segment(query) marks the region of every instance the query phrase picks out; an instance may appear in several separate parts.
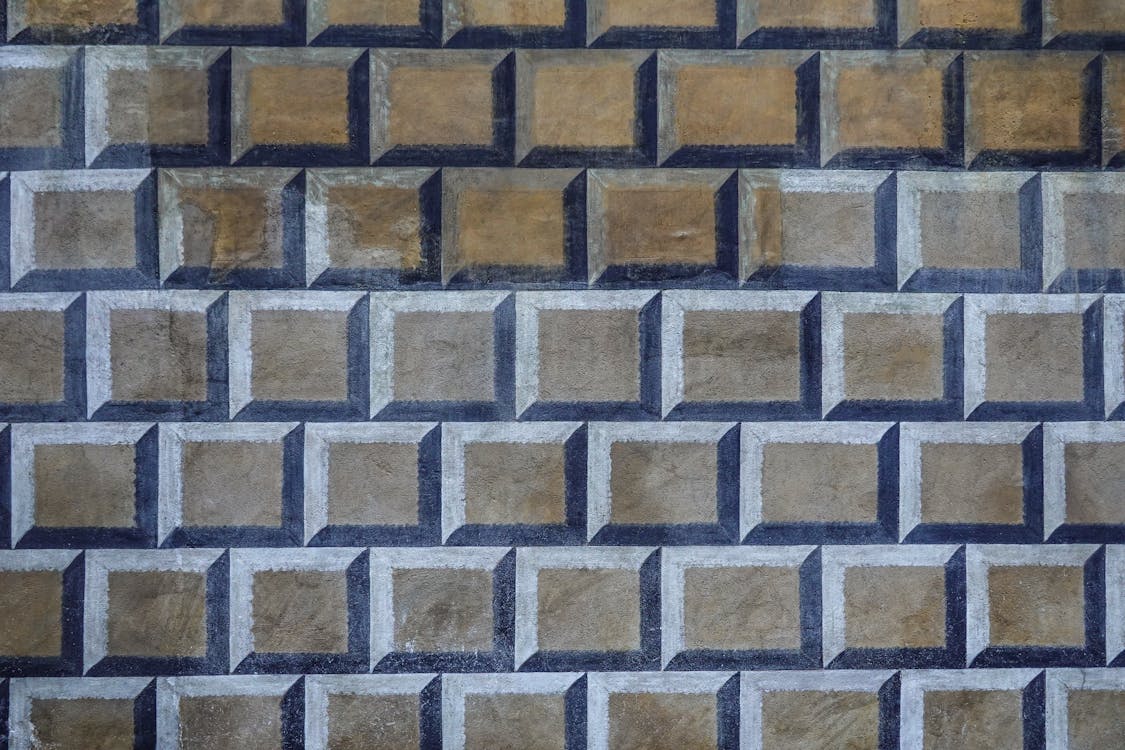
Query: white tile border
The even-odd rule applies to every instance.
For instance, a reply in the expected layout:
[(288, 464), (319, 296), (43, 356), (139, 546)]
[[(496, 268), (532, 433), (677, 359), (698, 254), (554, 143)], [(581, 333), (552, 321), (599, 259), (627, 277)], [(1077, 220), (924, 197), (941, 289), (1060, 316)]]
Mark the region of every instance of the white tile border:
[(1044, 540), (1067, 522), (1066, 459), (1066, 446), (1073, 443), (1125, 443), (1125, 422), (1066, 422), (1066, 423), (1044, 423), (1043, 471), (1044, 483), (1043, 500)]
[(1106, 550), (1106, 660), (1108, 665), (1125, 653), (1125, 545), (1107, 545)]
[(1104, 416), (1108, 417), (1125, 403), (1125, 327), (1125, 295), (1104, 295), (1103, 311), (1104, 317), (1103, 340), (1104, 378)]
[(582, 677), (582, 673), (552, 673), (452, 674), (444, 675), (442, 679), (442, 750), (465, 750), (465, 698), (470, 695), (504, 694), (509, 695), (540, 695), (557, 696), (564, 699), (569, 688)]
[(330, 675), (306, 675), (305, 680), (305, 750), (328, 750), (330, 717), (328, 713), (330, 696), (339, 694), (374, 696), (417, 696), (436, 678), (437, 674), (393, 674), (383, 675), (336, 674)]
[(1042, 280), (1043, 288), (1047, 288), (1069, 269), (1067, 257), (1066, 238), (1067, 234), (1065, 204), (1066, 197), (1085, 194), (1120, 195), (1125, 206), (1125, 174), (1112, 172), (1094, 173), (1068, 173), (1048, 171), (1041, 173), (1043, 230), (1043, 271)]
[(157, 713), (156, 746), (162, 750), (178, 750), (182, 749), (180, 727), (180, 699), (185, 697), (276, 696), (279, 702), (279, 716), (281, 709), (280, 704), (286, 693), (299, 680), (301, 676), (285, 675), (226, 675), (222, 676), (182, 676), (157, 678)]
[(924, 744), (925, 716), (924, 707), (926, 691), (1010, 690), (1022, 692), (1042, 671), (1037, 669), (997, 669), (981, 670), (977, 669), (945, 670), (922, 669), (918, 670), (902, 670), (901, 675), (900, 714), (901, 725), (900, 744), (906, 748), (922, 748)]
[(1069, 694), (1073, 691), (1125, 691), (1125, 670), (1100, 668), (1066, 669), (1050, 669), (1046, 671), (1046, 750), (1069, 750), (1069, 727), (1068, 704)]
[(36, 750), (43, 747), (31, 722), (32, 703), (38, 699), (58, 700), (77, 699), (119, 699), (134, 700), (150, 685), (151, 679), (146, 677), (35, 677), (10, 680), (9, 704), (10, 730), (9, 738), (11, 750)]

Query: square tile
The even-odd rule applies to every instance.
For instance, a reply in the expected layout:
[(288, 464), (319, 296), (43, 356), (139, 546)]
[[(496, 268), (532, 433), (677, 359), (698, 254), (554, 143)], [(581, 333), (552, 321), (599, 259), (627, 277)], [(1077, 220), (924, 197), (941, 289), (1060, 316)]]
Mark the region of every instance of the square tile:
[(1101, 175), (1046, 174), (1042, 176), (1043, 231), (1043, 288), (1049, 291), (1102, 291), (1119, 292), (1125, 290), (1125, 280), (1120, 269), (1125, 268), (1125, 257), (1121, 250), (1125, 227), (1121, 206), (1125, 203), (1125, 177), (1111, 173)]
[(0, 666), (6, 673), (27, 674), (65, 674), (79, 669), (81, 661), (81, 636), (67, 621), (81, 616), (76, 605), (81, 596), (81, 562), (76, 551), (22, 551), (0, 551), (0, 611), (5, 612), (6, 626), (0, 634)]
[(923, 670), (904, 673), (901, 691), (902, 732), (900, 741), (905, 745), (950, 750), (957, 748), (1023, 747), (1026, 739), (1034, 742), (1037, 707), (1036, 691), (1043, 689), (1035, 671), (1026, 669), (1004, 670), (957, 670), (939, 671)]
[(438, 7), (430, 0), (382, 0), (377, 3), (356, 3), (351, 0), (306, 0), (307, 42), (311, 45), (380, 46), (421, 46), (438, 45), (441, 37), (441, 13), (433, 13)]
[(512, 307), (508, 293), (478, 292), (389, 292), (371, 294), (371, 414), (383, 418), (444, 418), (493, 419), (510, 412), (513, 387), (508, 355), (512, 351), (514, 330)]
[(619, 674), (592, 673), (588, 678), (588, 706), (587, 746), (592, 750), (672, 750), (676, 748), (725, 748), (737, 745), (734, 727), (737, 710), (733, 689), (736, 685), (730, 672), (699, 672), (701, 673)]
[(160, 42), (168, 44), (228, 44), (251, 45), (285, 45), (302, 44), (303, 10), (282, 0), (248, 0), (238, 3), (227, 0), (159, 0)]
[(18, 0), (7, 7), (7, 41), (15, 43), (51, 44), (70, 44), (86, 42), (97, 44), (150, 44), (156, 42), (156, 3), (152, 0), (59, 0), (55, 2), (43, 3), (32, 0)]
[(565, 750), (574, 728), (567, 721), (571, 711), (585, 709), (585, 692), (577, 682), (579, 674), (564, 674), (452, 676), (445, 678), (443, 697), (446, 707), (443, 725), (443, 737), (451, 748), (458, 750), (481, 750), (516, 746), (530, 750)]
[(906, 0), (898, 5), (898, 42), (903, 45), (965, 47), (987, 46), (991, 44), (1012, 44), (1038, 46), (1038, 40), (1033, 39), (1034, 26), (1024, 12), (1021, 0), (989, 0), (985, 2), (970, 0)]
[(1046, 683), (1046, 737), (1049, 747), (1067, 747), (1073, 750), (1089, 750), (1112, 745), (1123, 731), (1122, 709), (1125, 705), (1125, 684), (1119, 670), (1090, 668), (1086, 669), (1055, 669), (1048, 672)]
[(531, 3), (524, 0), (454, 0), (445, 6), (443, 16), (443, 40), (446, 45), (460, 47), (513, 46), (519, 47), (584, 46), (586, 10), (572, 0), (537, 0)]
[(734, 5), (724, 0), (690, 0), (671, 5), (653, 0), (592, 0), (587, 8), (586, 40), (589, 45), (598, 47), (648, 45), (682, 47), (710, 47), (729, 46), (734, 40)]
[(440, 703), (435, 689), (441, 685), (434, 675), (349, 675), (309, 676), (305, 679), (305, 714), (306, 720), (305, 745), (308, 750), (350, 749), (395, 750), (420, 746), (421, 741), (434, 742), (434, 729), (439, 726)]
[(136, 678), (33, 678), (14, 681), (11, 686), (9, 738), (13, 748), (49, 747), (54, 748), (89, 748), (93, 750), (111, 750), (130, 747), (153, 735), (153, 715), (145, 710), (152, 706), (154, 694), (148, 679)]
[(58, 418), (66, 414), (77, 416), (80, 405), (82, 381), (80, 375), (67, 367), (67, 362), (82, 360), (80, 349), (84, 325), (84, 305), (79, 295), (66, 293), (22, 294), (14, 293), (0, 297), (0, 416), (6, 418), (31, 416), (38, 419)]
[(235, 745), (246, 750), (275, 750), (282, 745), (282, 738), (299, 729), (300, 724), (294, 725), (292, 714), (297, 710), (301, 682), (290, 676), (224, 676), (220, 677), (177, 677), (158, 679), (157, 689), (161, 699), (158, 703), (157, 747), (186, 747), (214, 750)]
[(1080, 422), (1068, 424), (1050, 424), (1044, 426), (1044, 538), (1054, 541), (1117, 541), (1125, 537), (1125, 514), (1118, 500), (1116, 489), (1124, 479), (1121, 468), (1125, 465), (1125, 432), (1117, 423)]
[(54, 169), (78, 167), (82, 165), (83, 126), (80, 117), (82, 98), (78, 93), (80, 74), (77, 49), (61, 47), (24, 47), (12, 45), (0, 50), (0, 169)]
[(876, 0), (833, 0), (829, 3), (815, 0), (751, 0), (738, 6), (738, 39), (741, 46), (758, 47), (821, 47), (825, 45), (856, 47), (888, 46), (894, 43), (894, 5)]
[(650, 353), (655, 333), (654, 292), (630, 291), (622, 292), (529, 292), (516, 295), (516, 410), (525, 417), (554, 419), (579, 418), (605, 413), (639, 416), (655, 412), (655, 357)]
[(1104, 0), (1048, 0), (1044, 3), (1043, 40), (1045, 45), (1067, 47), (1084, 46), (1118, 48), (1125, 24), (1125, 10), (1115, 3)]

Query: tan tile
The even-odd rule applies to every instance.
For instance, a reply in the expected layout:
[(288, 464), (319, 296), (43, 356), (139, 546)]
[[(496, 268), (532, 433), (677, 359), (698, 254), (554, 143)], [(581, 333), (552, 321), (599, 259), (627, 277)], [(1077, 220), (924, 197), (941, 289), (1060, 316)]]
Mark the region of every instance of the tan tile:
[(36, 570), (28, 571), (0, 570), (0, 611), (5, 612), (5, 627), (0, 630), (0, 657), (59, 657), (62, 649), (62, 572), (55, 570)]
[(715, 26), (718, 22), (716, 4), (707, 0), (687, 0), (675, 3), (665, 3), (658, 0), (596, 0), (592, 6), (599, 32), (616, 27), (669, 27), (686, 28)]
[(150, 309), (115, 309), (110, 312), (110, 366), (113, 401), (206, 401), (208, 396), (207, 347), (207, 313)]
[(1119, 193), (1106, 193), (1087, 192), (1065, 195), (1063, 199), (1064, 253), (1066, 267), (1070, 269), (1104, 269), (1125, 267), (1125, 197)]
[(107, 114), (106, 131), (111, 144), (206, 145), (209, 140), (208, 72), (204, 69), (191, 69), (167, 66), (158, 66), (145, 69), (122, 68), (109, 70), (106, 82)]
[(946, 646), (945, 570), (936, 566), (889, 566), (876, 567), (857, 566), (846, 568), (844, 582), (845, 612), (845, 643), (848, 648), (932, 648)]
[(434, 569), (397, 569), (393, 571), (394, 621), (394, 642), (397, 650), (415, 652), (492, 651), (494, 637), (492, 572), (483, 570)]
[(877, 694), (873, 692), (845, 691), (773, 691), (764, 693), (762, 700), (762, 750), (800, 749), (805, 750), (856, 750), (879, 747), (879, 703)]
[(504, 443), (470, 442), (464, 448), (465, 521), (469, 524), (562, 524), (566, 522), (565, 446), (561, 443)]
[(975, 191), (927, 192), (920, 196), (920, 235), (922, 262), (925, 267), (949, 269), (1017, 269), (1021, 267), (1021, 244), (1019, 196), (1016, 191)]
[(413, 401), (491, 401), (495, 395), (494, 317), (492, 311), (470, 312), (448, 312), (426, 311), (395, 314), (394, 339), (394, 396), (396, 400)]
[(107, 654), (112, 656), (161, 657), (204, 657), (207, 651), (206, 591), (208, 582), (204, 573), (172, 571), (109, 571), (108, 576), (107, 617)]
[(172, 0), (173, 5), (184, 26), (246, 26), (279, 25), (284, 23), (284, 0)]
[(990, 644), (997, 646), (1082, 646), (1086, 645), (1083, 569), (1079, 566), (998, 566), (990, 566), (988, 573), (989, 621)]
[(225, 750), (235, 747), (245, 750), (275, 750), (282, 746), (281, 696), (237, 695), (220, 695), (216, 696), (182, 697), (179, 701), (180, 740), (182, 746), (200, 750)]
[[(992, 401), (1082, 401), (1084, 397), (1083, 344), (1083, 320), (1080, 314), (1045, 314), (991, 314), (987, 316), (985, 342), (986, 370), (985, 399)], [(1029, 372), (1030, 363), (1034, 363), (1034, 372)]]
[(263, 443), (228, 441), (210, 442), (188, 442), (183, 445), (182, 468), (182, 509), (183, 525), (190, 527), (254, 526), (280, 526), (282, 519), (282, 445), (278, 443)]
[(541, 310), (538, 314), (538, 354), (539, 360), (538, 395), (539, 401), (637, 401), (640, 397), (640, 339), (638, 310)]
[(706, 443), (638, 442), (613, 442), (610, 451), (611, 476), (610, 481), (611, 507), (610, 522), (616, 524), (665, 524), (716, 523), (718, 519), (717, 503), (718, 491), (718, 457), (716, 445)]
[(422, 219), (418, 189), (370, 185), (333, 186), (327, 190), (328, 218), (328, 252), (330, 265), (335, 268), (366, 268), (417, 269), (422, 263)]
[(684, 400), (689, 401), (794, 401), (800, 399), (800, 313), (784, 311), (689, 311), (684, 312), (683, 347)]
[(840, 523), (873, 523), (877, 520), (878, 498), (878, 455), (876, 446), (867, 444), (803, 443), (770, 443), (763, 445), (762, 476), (762, 519), (767, 523), (835, 522)]
[(798, 649), (801, 644), (799, 570), (794, 567), (747, 566), (743, 567), (709, 567), (689, 568), (684, 571), (684, 647), (690, 649), (743, 650)]
[(328, 697), (328, 750), (398, 750), (418, 747), (420, 740), (419, 716), (420, 710), (418, 695), (376, 695), (333, 693)]
[(358, 3), (353, 0), (325, 0), (328, 25), (381, 26), (419, 26), (421, 13), (419, 0), (378, 0), (366, 3)]
[(64, 395), (64, 371), (65, 321), (63, 312), (14, 310), (0, 312), (0, 403), (45, 403), (63, 400)]
[(389, 145), (414, 146), (490, 146), (494, 136), (493, 97), (493, 64), (471, 63), (450, 59), (444, 63), (436, 60), (432, 65), (401, 63), (390, 68), (387, 84), (387, 97), (389, 112), (386, 140)]
[(944, 393), (944, 321), (941, 315), (916, 314), (855, 313), (844, 316), (844, 371), (845, 393), (848, 399), (867, 400), (940, 400)]
[(41, 444), (34, 447), (35, 525), (42, 527), (133, 527), (136, 523), (135, 457), (137, 448), (131, 444), (110, 445), (96, 444)]
[(638, 571), (617, 569), (542, 569), (538, 575), (538, 627), (537, 640), (540, 651), (632, 651), (640, 648), (640, 584)]
[(1045, 0), (1044, 7), (1045, 25), (1051, 34), (1074, 33), (1078, 34), (1087, 33), (1120, 34), (1125, 30), (1125, 7), (1113, 0)]
[(1125, 443), (1092, 442), (1088, 443), (1071, 442), (1065, 445), (1065, 464), (1066, 522), (1073, 524), (1125, 524), (1125, 504), (1121, 503), (1120, 488), (1125, 486)]
[(871, 28), (876, 24), (875, 3), (870, 0), (757, 0), (748, 0), (756, 21), (756, 28)]
[(329, 447), (328, 488), (328, 523), (332, 525), (417, 525), (419, 521), (418, 446), (414, 444), (390, 443), (358, 443), (336, 442)]
[(927, 750), (958, 750), (1006, 748), (1018, 749), (1024, 747), (1021, 691), (1016, 690), (943, 690), (925, 692), (923, 700), (924, 743)]
[(924, 523), (951, 524), (1019, 524), (1023, 522), (1023, 468), (1022, 447), (1018, 444), (924, 443), (921, 448), (921, 518)]
[(517, 27), (559, 27), (564, 25), (566, 20), (566, 6), (564, 0), (454, 0), (454, 4), (459, 11), (462, 27), (498, 26)]
[(63, 76), (61, 70), (49, 68), (16, 68), (0, 69), (0, 146), (8, 148), (58, 148), (62, 143)]
[(283, 310), (254, 310), (251, 315), (252, 397), (257, 400), (300, 401), (345, 401), (348, 396), (348, 348), (347, 313), (335, 311)]
[(1125, 734), (1125, 691), (1115, 690), (1072, 690), (1067, 693), (1067, 710), (1069, 721), (1067, 734), (1069, 750), (1095, 750), (1111, 747)]
[(717, 262), (716, 219), (716, 189), (709, 184), (687, 185), (646, 185), (632, 186), (622, 182), (603, 187), (604, 212), (601, 219), (605, 228), (604, 240), (599, 261), (606, 266), (678, 264), (714, 266)]
[(189, 267), (208, 267), (219, 274), (239, 269), (276, 268), (283, 265), (281, 201), (261, 188), (228, 186), (224, 187), (185, 187), (179, 193), (179, 207), (183, 217), (183, 265)]
[(528, 79), (531, 91), (519, 91), (519, 105), (527, 122), (527, 148), (544, 147), (571, 148), (633, 148), (636, 144), (635, 122), (636, 112), (635, 94), (637, 65), (632, 57), (611, 53), (598, 53), (567, 60), (559, 58), (535, 63)]
[(984, 30), (992, 30), (1017, 33), (1023, 30), (1022, 9), (1021, 0), (911, 0), (900, 4), (900, 13), (904, 14), (902, 24), (914, 29), (947, 29), (965, 32)]
[(310, 144), (344, 146), (349, 144), (348, 119), (348, 73), (345, 67), (311, 67), (296, 65), (260, 65), (248, 72), (248, 99), (245, 104), (248, 127), (248, 142), (249, 146), (268, 145), (296, 146)]
[(39, 191), (33, 196), (34, 226), (34, 263), (36, 269), (59, 270), (130, 268), (136, 267), (135, 196), (130, 190), (89, 190), (85, 191)]
[(687, 64), (677, 70), (674, 76), (673, 129), (676, 145), (771, 146), (795, 144), (797, 134), (796, 71), (794, 66), (755, 63), (756, 58), (743, 65)]
[[(775, 205), (769, 200), (756, 205), (756, 225), (764, 228), (759, 230), (761, 262), (766, 266), (786, 265), (858, 267), (869, 267), (875, 264), (875, 215), (874, 194), (864, 192), (804, 192), (786, 191), (781, 193)], [(774, 209), (779, 213), (776, 218), (770, 214)]]
[(496, 695), (472, 694), (465, 696), (464, 750), (566, 750), (566, 716), (564, 696), (549, 694), (522, 694), (505, 693)]
[(29, 26), (59, 26), (81, 28), (107, 25), (130, 25), (138, 23), (136, 0), (27, 0), (23, 5), (23, 20)]
[(346, 577), (342, 571), (262, 570), (253, 575), (252, 637), (255, 653), (346, 653), (348, 649), (348, 597)]
[(611, 693), (609, 697), (609, 746), (617, 750), (703, 750), (717, 747), (718, 739), (717, 699), (713, 694), (654, 693)]
[(125, 750), (134, 747), (134, 701), (129, 699), (83, 698), (69, 699), (36, 698), (31, 700), (30, 711), (31, 732), (34, 739), (33, 747), (54, 750)]

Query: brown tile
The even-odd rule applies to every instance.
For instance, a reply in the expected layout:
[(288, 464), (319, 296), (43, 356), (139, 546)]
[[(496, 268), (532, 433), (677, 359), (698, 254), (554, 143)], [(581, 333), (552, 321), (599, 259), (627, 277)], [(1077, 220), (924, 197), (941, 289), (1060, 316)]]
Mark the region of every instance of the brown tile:
[(346, 575), (339, 571), (281, 570), (261, 570), (253, 575), (253, 591), (252, 634), (255, 653), (346, 653), (348, 649), (348, 597)]
[(459, 15), (461, 27), (472, 27), (493, 26), (531, 28), (540, 27), (562, 27), (566, 20), (566, 5), (564, 0), (452, 0), (452, 5), (456, 8)]
[(183, 746), (201, 750), (225, 750), (235, 747), (245, 750), (275, 750), (282, 745), (281, 697), (268, 695), (220, 695), (218, 696), (180, 697), (179, 704), (180, 740)]
[(125, 190), (77, 190), (73, 191), (43, 191), (34, 193), (34, 264), (36, 269), (57, 270), (135, 268), (136, 262), (135, 196), (133, 192)]
[(1014, 191), (971, 190), (973, 191), (923, 192), (920, 197), (920, 237), (922, 262), (925, 267), (951, 269), (1017, 269), (1021, 267), (1021, 238), (1019, 193)]
[(136, 449), (133, 444), (41, 444), (34, 447), (35, 525), (42, 527), (133, 527), (136, 523), (136, 506), (135, 471)]
[(395, 569), (392, 575), (394, 606), (394, 644), (398, 651), (426, 652), (492, 651), (494, 637), (492, 572), (484, 570), (435, 568), (431, 569)]
[(684, 573), (684, 646), (688, 649), (741, 650), (799, 649), (801, 633), (799, 581), (799, 569), (794, 567), (748, 566), (744, 567), (709, 567), (687, 568)]
[(358, 3), (353, 0), (324, 0), (328, 25), (355, 26), (419, 26), (421, 13), (419, 0), (380, 0), (376, 2)]
[(844, 372), (845, 394), (848, 399), (867, 400), (940, 400), (944, 394), (944, 322), (942, 314), (929, 314), (852, 313), (844, 316)]
[(1044, 23), (1048, 38), (1058, 34), (1109, 34), (1120, 35), (1125, 29), (1125, 7), (1113, 0), (1044, 0)]
[(1125, 149), (1125, 55), (1116, 54), (1104, 56), (1103, 61), (1102, 81), (1103, 107), (1102, 119), (1103, 123), (1103, 141), (1102, 166), (1107, 165)]
[(1067, 694), (1067, 712), (1069, 720), (1067, 733), (1069, 750), (1096, 750), (1111, 747), (1125, 734), (1125, 691), (1115, 690), (1080, 690), (1070, 690)]
[(63, 312), (34, 310), (0, 310), (0, 403), (46, 403), (63, 400), (64, 395), (65, 321)]
[(207, 267), (220, 276), (233, 270), (275, 268), (283, 265), (281, 200), (266, 190), (258, 187), (232, 185), (205, 187), (183, 187), (179, 193), (179, 208), (182, 213), (183, 229), (183, 265), (189, 267)]
[(874, 523), (877, 517), (878, 501), (878, 461), (877, 446), (869, 444), (802, 443), (769, 443), (763, 446), (762, 473), (762, 518), (765, 523)]
[(329, 447), (328, 479), (328, 524), (333, 525), (417, 525), (419, 521), (418, 448), (415, 444), (393, 443), (366, 443), (336, 442)]
[(538, 646), (541, 651), (631, 651), (640, 649), (640, 585), (638, 572), (634, 570), (612, 569), (544, 569), (539, 571), (537, 588), (538, 606)]
[(708, 443), (638, 442), (613, 442), (610, 451), (611, 476), (610, 481), (611, 509), (610, 522), (616, 524), (667, 524), (716, 523), (718, 519), (717, 503), (718, 493), (718, 455), (716, 445)]
[(591, 258), (591, 264), (602, 268), (615, 266), (676, 264), (716, 266), (718, 249), (716, 235), (716, 186), (706, 182), (631, 185), (623, 181), (607, 183), (601, 189), (604, 211), (600, 218), (602, 239), (598, 254)]
[(385, 72), (376, 71), (376, 84), (385, 88), (386, 107), (385, 122), (377, 126), (376, 145), (386, 148), (394, 146), (416, 147), (421, 146), (492, 146), (495, 132), (493, 101), (493, 75), (500, 58), (485, 60), (479, 55), (473, 56), (459, 53), (414, 53), (384, 59)]
[(1021, 691), (1015, 690), (943, 690), (925, 692), (923, 700), (924, 743), (927, 750), (991, 750), (995, 748), (1020, 748), (1024, 747)]
[(1125, 197), (1120, 193), (1091, 192), (1064, 195), (1062, 203), (1064, 235), (1063, 247), (1066, 269), (1104, 269), (1125, 267)]
[(1089, 53), (971, 53), (966, 55), (966, 118), (965, 129), (966, 159), (969, 163), (982, 151), (1025, 151), (1074, 152), (1082, 150), (1084, 143), (1082, 130), (1084, 70), (1093, 58)]
[(464, 750), (566, 750), (566, 722), (565, 699), (563, 695), (502, 693), (494, 695), (482, 694), (470, 694), (465, 697)]
[(611, 693), (609, 697), (609, 746), (617, 750), (702, 750), (718, 747), (718, 712), (716, 696), (711, 694), (660, 693)]
[(869, 192), (828, 192), (781, 190), (776, 186), (764, 185), (753, 189), (753, 221), (755, 236), (751, 238), (750, 259), (752, 270), (788, 265), (819, 267), (872, 267), (875, 262), (875, 211), (874, 194)]
[(536, 525), (561, 524), (566, 522), (565, 447), (562, 443), (523, 443), (469, 442), (464, 449), (465, 521), (469, 524), (532, 524)]
[(398, 750), (418, 747), (420, 740), (419, 718), (420, 708), (418, 695), (377, 695), (333, 693), (328, 696), (328, 741), (327, 750)]
[(327, 239), (329, 263), (333, 268), (386, 268), (408, 270), (420, 268), (422, 261), (422, 219), (419, 194), (417, 188), (374, 185), (341, 185), (328, 188), (326, 201), (328, 206)]
[(951, 524), (1019, 524), (1023, 522), (1023, 467), (1022, 448), (1019, 444), (923, 443), (921, 447), (921, 518), (924, 523)]
[(491, 311), (469, 312), (425, 312), (397, 312), (394, 321), (394, 399), (402, 401), (492, 401), (495, 396), (494, 316)]
[(247, 147), (266, 145), (299, 146), (309, 144), (343, 146), (349, 145), (348, 116), (348, 72), (345, 67), (286, 65), (258, 65), (248, 71), (246, 111)]
[(762, 696), (762, 750), (800, 749), (805, 750), (825, 750), (877, 748), (879, 740), (879, 703), (877, 694), (873, 692), (845, 691), (769, 691)]
[(755, 21), (754, 28), (797, 28), (801, 29), (838, 28), (872, 28), (876, 25), (875, 4), (872, 0), (758, 0), (748, 0), (749, 9)]
[(280, 25), (285, 21), (283, 0), (165, 0), (169, 8), (162, 7), (162, 12), (170, 12), (181, 21), (182, 26), (249, 26)]
[(1024, 30), (1021, 0), (905, 0), (899, 4), (899, 20), (900, 36), (904, 41), (915, 32), (923, 29), (948, 30), (966, 33), (984, 31), (998, 31), (1010, 33), (1019, 33)]
[(590, 8), (596, 33), (600, 34), (613, 28), (624, 27), (673, 27), (686, 29), (715, 26), (718, 22), (716, 4), (707, 0), (687, 0), (675, 3), (665, 3), (658, 0), (594, 0)]
[(107, 116), (106, 127), (109, 143), (117, 144), (206, 145), (209, 140), (208, 70), (162, 65), (155, 65), (146, 69), (120, 68), (108, 70), (106, 81)]
[(348, 313), (337, 311), (287, 310), (254, 310), (251, 315), (252, 396), (255, 400), (298, 401), (345, 401), (348, 396)]
[(995, 646), (1085, 646), (1084, 572), (1081, 566), (1010, 566), (994, 565), (988, 571), (989, 623), (990, 643)]
[(1084, 443), (1072, 442), (1065, 445), (1065, 462), (1066, 522), (1072, 524), (1125, 524), (1125, 506), (1120, 499), (1120, 488), (1125, 486), (1125, 443), (1095, 442)]
[(684, 399), (688, 401), (794, 401), (800, 399), (800, 313), (785, 311), (689, 311), (684, 314), (683, 357)]
[(280, 526), (282, 521), (282, 446), (280, 442), (266, 443), (230, 441), (201, 441), (184, 443), (182, 459), (182, 509), (183, 525), (190, 527), (250, 526)]
[(110, 571), (108, 575), (107, 616), (107, 655), (114, 656), (155, 657), (202, 657), (207, 655), (207, 578), (205, 573), (170, 571)]
[(115, 309), (110, 312), (110, 347), (111, 397), (117, 401), (206, 401), (208, 396), (207, 349), (207, 313), (150, 309)]
[(845, 643), (848, 648), (938, 648), (946, 646), (945, 570), (936, 566), (887, 566), (876, 567), (855, 566), (845, 569), (844, 586), (845, 608)]
[(640, 351), (639, 312), (634, 309), (600, 310), (556, 309), (538, 311), (538, 356), (539, 360), (538, 397), (540, 401), (637, 401), (640, 397)]
[(127, 750), (134, 747), (134, 701), (129, 699), (84, 698), (67, 699), (33, 698), (30, 707), (30, 728), (33, 738), (33, 747), (45, 750)]
[(131, 25), (138, 23), (136, 0), (28, 0), (21, 4), (23, 10), (22, 19), (27, 26), (55, 26), (79, 28), (88, 28), (96, 26)]
[(62, 143), (63, 75), (58, 68), (30, 68), (13, 67), (0, 70), (0, 146), (7, 148), (58, 148)]
[(0, 657), (58, 657), (62, 650), (62, 572), (55, 570), (0, 570), (0, 611), (5, 612), (5, 627), (0, 629)]
[(990, 401), (1082, 401), (1084, 397), (1083, 338), (1083, 319), (1081, 314), (1056, 313), (1014, 314), (988, 314), (986, 322), (985, 346), (986, 366), (985, 398)]

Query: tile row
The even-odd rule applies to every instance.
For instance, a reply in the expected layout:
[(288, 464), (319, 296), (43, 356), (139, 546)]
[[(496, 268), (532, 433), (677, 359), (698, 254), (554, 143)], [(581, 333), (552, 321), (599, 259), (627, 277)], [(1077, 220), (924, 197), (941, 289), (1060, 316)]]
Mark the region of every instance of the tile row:
[(145, 291), (0, 294), (0, 417), (8, 421), (157, 420), (216, 421), (512, 420), (749, 420), (1017, 421), (1122, 419), (1125, 400), (1125, 295), (894, 294), (672, 290), (359, 292), (327, 291)]
[(487, 50), (81, 47), (0, 46), (0, 170), (164, 166), (441, 166), (618, 167), (622, 166), (899, 168), (1118, 168), (1125, 165), (1125, 55), (1070, 51), (959, 52), (955, 50), (853, 51)]
[(1125, 685), (1119, 669), (986, 670), (855, 671), (848, 674), (815, 672), (589, 673), (472, 675), (453, 674), (178, 677), (26, 678), (6, 683), (9, 748), (87, 748), (88, 728), (96, 725), (106, 743), (164, 749), (236, 746), (250, 750), (302, 747), (311, 750), (358, 747), (403, 750), (491, 750), (518, 747), (527, 750), (710, 750), (791, 750), (795, 748), (848, 747), (960, 750), (966, 747), (1007, 747), (1034, 750), (1106, 750), (1121, 740)]
[(532, 3), (473, 0), (382, 0), (363, 4), (348, 0), (256, 0), (234, 3), (211, 0), (109, 0), (42, 3), (6, 0), (6, 39), (13, 43), (56, 43), (60, 42), (200, 44), (446, 46), (453, 47), (523, 45), (535, 47), (595, 46), (766, 47), (908, 47), (945, 46), (1007, 49), (1013, 47), (1125, 48), (1125, 14), (1117, 0), (1044, 0), (1030, 5), (1018, 0), (832, 0), (828, 2), (777, 0), (548, 0)]
[(7, 676), (102, 676), (295, 673), (536, 672), (628, 670), (989, 668), (1096, 667), (1125, 665), (1125, 546), (1067, 545), (986, 545), (706, 547), (546, 547), (259, 549), (0, 551), (0, 602), (6, 625), (0, 636), (0, 674)]
[(0, 544), (22, 549), (235, 546), (309, 546), (714, 544), (726, 556), (730, 545), (853, 544), (863, 554), (868, 544), (1125, 542), (1125, 510), (1119, 496), (1125, 481), (1125, 425), (1118, 423), (741, 423), (623, 424), (619, 423), (318, 423), (160, 424), (142, 423), (14, 424), (0, 432)]
[(1125, 292), (1125, 173), (931, 172), (683, 169), (599, 169), (385, 168), (301, 169), (259, 168), (0, 172), (0, 289), (24, 292), (129, 288), (418, 289), (671, 287), (935, 292)]

